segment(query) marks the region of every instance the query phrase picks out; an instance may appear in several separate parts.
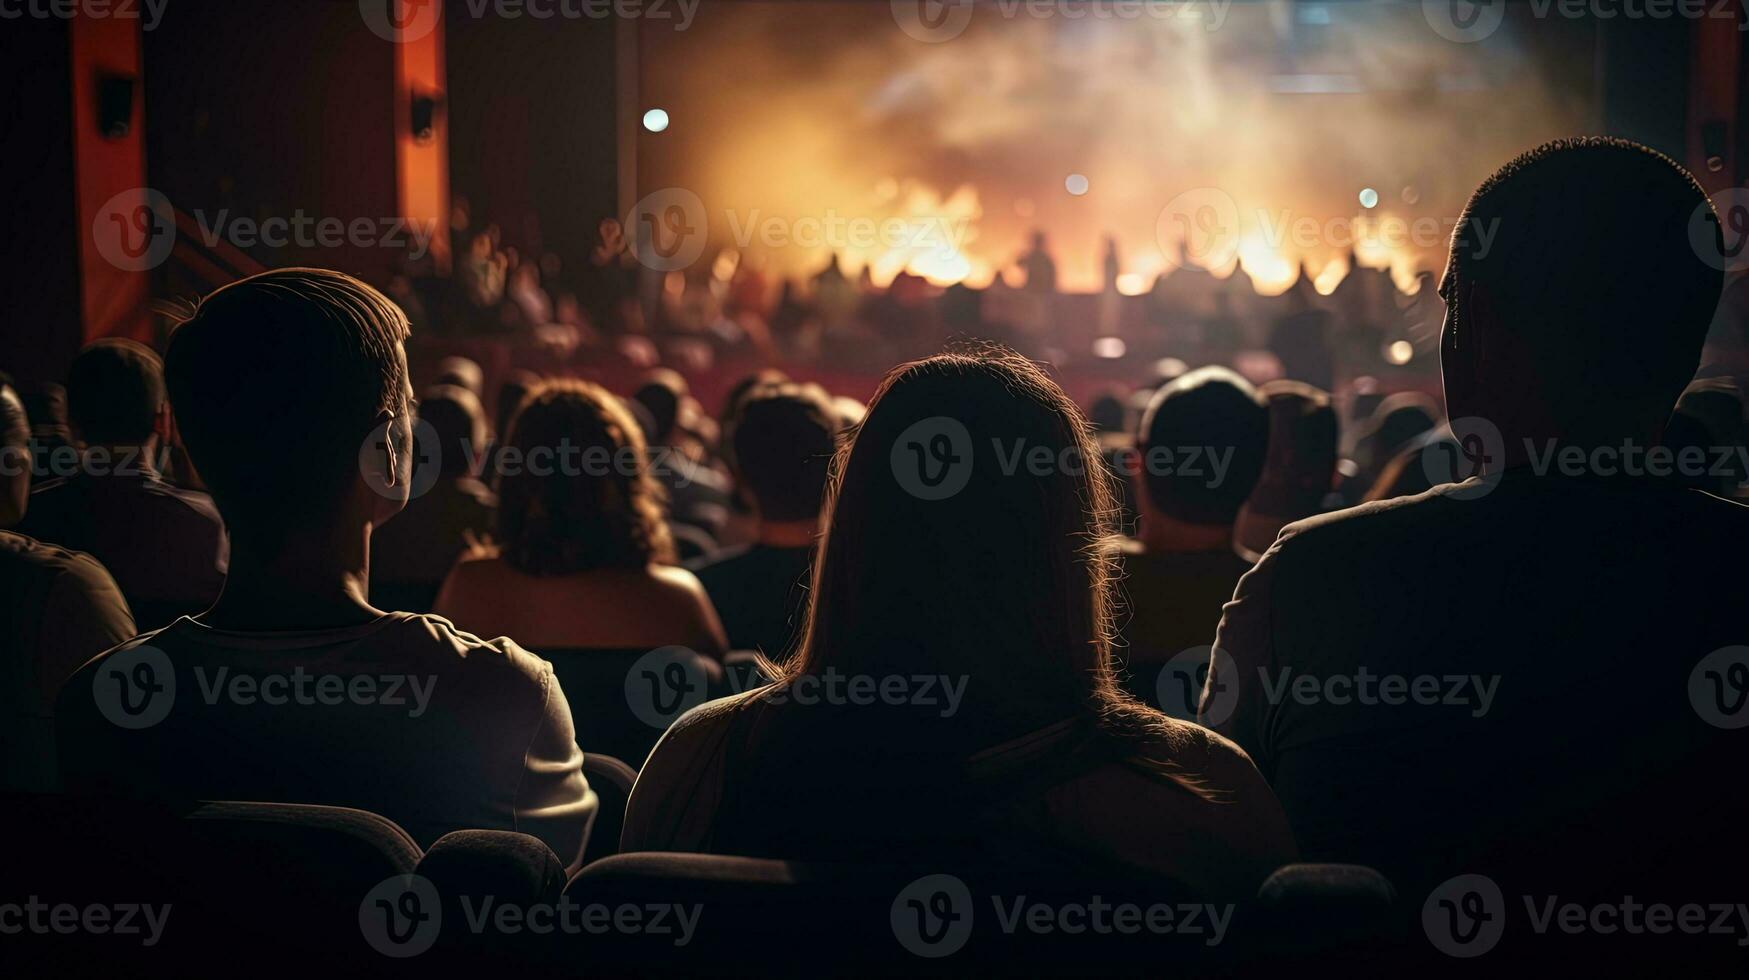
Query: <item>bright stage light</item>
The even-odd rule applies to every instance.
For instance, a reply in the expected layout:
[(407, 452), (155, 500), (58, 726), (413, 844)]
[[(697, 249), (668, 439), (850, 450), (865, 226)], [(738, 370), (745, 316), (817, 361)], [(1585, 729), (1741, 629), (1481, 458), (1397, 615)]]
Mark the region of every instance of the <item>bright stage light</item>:
[(1078, 196), (1085, 195), (1089, 189), (1089, 181), (1086, 176), (1078, 173), (1070, 173), (1065, 180), (1065, 188), (1071, 195)]
[(647, 111), (643, 116), (643, 124), (646, 130), (655, 133), (664, 131), (669, 126), (669, 115), (664, 109), (654, 108)]
[(1359, 194), (1359, 201), (1362, 206), (1369, 209), (1376, 207), (1379, 201), (1379, 195), (1375, 189), (1368, 187), (1361, 190)]

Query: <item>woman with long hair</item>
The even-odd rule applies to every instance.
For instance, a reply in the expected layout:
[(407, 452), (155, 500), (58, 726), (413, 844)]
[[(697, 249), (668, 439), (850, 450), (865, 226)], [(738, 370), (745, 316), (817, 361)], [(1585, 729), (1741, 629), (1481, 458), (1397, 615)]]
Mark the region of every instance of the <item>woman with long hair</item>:
[(481, 636), (507, 635), (533, 650), (685, 646), (720, 660), (726, 648), (722, 628), (701, 584), (692, 573), (674, 566), (674, 548), (664, 521), (661, 491), (649, 472), (644, 439), (637, 423), (617, 398), (593, 383), (562, 379), (537, 386), (523, 398), (498, 461), (498, 509), (493, 542), (454, 566), (443, 584), (433, 612)]
[(1047, 852), (1066, 860), (1145, 870), (1204, 893), (1245, 894), (1296, 852), (1283, 813), (1261, 776), (1240, 749), (1201, 726), (1168, 718), (1120, 692), (1112, 656), (1112, 574), (1100, 547), (1112, 529), (1113, 491), (1084, 420), (1062, 390), (1025, 358), (1000, 349), (937, 356), (902, 366), (885, 379), (855, 437), (837, 453), (804, 637), (771, 685), (699, 707), (672, 726), (643, 768), (628, 809), (623, 847), (836, 860)]

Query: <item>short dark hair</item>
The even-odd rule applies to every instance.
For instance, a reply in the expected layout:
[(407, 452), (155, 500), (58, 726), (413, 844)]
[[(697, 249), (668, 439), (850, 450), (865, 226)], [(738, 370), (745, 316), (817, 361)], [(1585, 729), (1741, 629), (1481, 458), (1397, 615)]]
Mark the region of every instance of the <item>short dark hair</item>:
[[(1221, 367), (1205, 367), (1182, 375), (1159, 390), (1141, 420), (1137, 451), (1143, 455), (1141, 470), (1149, 500), (1163, 514), (1189, 523), (1211, 525), (1232, 524), (1260, 476), (1268, 446), (1268, 413), (1251, 384), (1235, 372)], [(1227, 456), (1225, 468), (1217, 480), (1208, 452)], [(1170, 465), (1154, 458), (1154, 451), (1164, 449), (1174, 454)], [(1201, 458), (1193, 466), (1188, 454), (1193, 448)]]
[(780, 384), (753, 388), (743, 399), (733, 437), (733, 448), (740, 480), (759, 507), (761, 519), (776, 521), (796, 521), (817, 518), (835, 445), (839, 418), (826, 392), (814, 385)]
[(1589, 137), (1546, 142), (1507, 163), (1475, 189), (1455, 227), (1447, 274), (1439, 290), (1451, 309), (1449, 328), (1457, 345), (1472, 326), (1466, 315), (1466, 283), (1483, 284), (1502, 320), (1528, 345), (1555, 409), (1567, 414), (1617, 411), (1625, 399), (1629, 411), (1667, 411), (1694, 372), (1721, 290), (1723, 273), (1691, 235), (1691, 222), (1713, 223), (1708, 233), (1717, 238), (1717, 218), (1703, 188), (1674, 160), (1645, 146), (1615, 138)]
[(428, 388), (422, 393), (416, 415), (419, 421), (429, 425), (436, 442), (439, 475), (447, 477), (472, 475), (474, 461), (483, 457), (487, 428), (484, 411), (473, 391), (463, 385), (439, 384)]
[(358, 471), (361, 447), (383, 411), (406, 416), (407, 369), (403, 345), (410, 329), (404, 313), (379, 291), (345, 274), (321, 269), (286, 268), (255, 275), (219, 289), (204, 298), (173, 332), (164, 362), (169, 398), (186, 448), (232, 532), (248, 535), (271, 548), (292, 528), (318, 526), (332, 518)]
[(678, 421), (681, 402), (688, 392), (688, 388), (683, 377), (671, 369), (655, 369), (632, 395), (632, 399), (641, 405), (647, 410), (653, 429), (646, 434), (651, 442), (657, 442), (670, 437)]
[(121, 338), (104, 338), (87, 345), (72, 361), (67, 381), (69, 419), (87, 444), (139, 445), (152, 435), (155, 420), (165, 401), (164, 363), (156, 353), (141, 343)]

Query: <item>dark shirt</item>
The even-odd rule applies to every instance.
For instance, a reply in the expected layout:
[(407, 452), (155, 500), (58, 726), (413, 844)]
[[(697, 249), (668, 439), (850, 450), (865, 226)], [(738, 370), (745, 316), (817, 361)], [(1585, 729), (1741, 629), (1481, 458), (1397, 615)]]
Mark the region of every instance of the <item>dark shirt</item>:
[(781, 548), (757, 544), (729, 549), (688, 565), (704, 585), (724, 627), (731, 650), (759, 650), (774, 658), (786, 654), (799, 628), (808, 586), (807, 578), (812, 548)]
[(135, 635), (134, 624), (119, 589), (106, 570), (91, 556), (40, 542), (16, 533), (0, 532), (0, 643), (0, 791), (47, 791), (56, 787), (52, 705), (59, 688), (84, 662)]
[(1128, 662), (1124, 685), (1139, 698), (1178, 717), (1194, 717), (1194, 697), (1160, 695), (1161, 669), (1177, 655), (1194, 648), (1208, 648), (1214, 641), (1224, 604), (1230, 599), (1239, 580), (1251, 565), (1231, 550), (1196, 552), (1148, 552), (1133, 540), (1127, 540), (1116, 551), (1122, 573), (1120, 588), (1126, 600), (1117, 615), (1124, 646), (1118, 650), (1119, 660)]
[(18, 532), (94, 556), (114, 577), (143, 631), (156, 628), (183, 614), (204, 611), (220, 593), (228, 566), (228, 543), (222, 520), (209, 495), (172, 486), (154, 472), (70, 476), (47, 481), (34, 488)]
[[(1284, 804), (1306, 860), (1360, 862), (1381, 868), (1405, 894), (1462, 872), (1507, 874), (1520, 894), (1579, 891), (1590, 875), (1657, 875), (1666, 883), (1694, 873), (1741, 886), (1724, 868), (1743, 868), (1741, 759), (1749, 754), (1749, 730), (1719, 724), (1749, 722), (1742, 668), (1719, 662), (1749, 640), (1749, 608), (1743, 601), (1740, 562), (1749, 549), (1749, 509), (1704, 493), (1641, 481), (1541, 477), (1513, 469), (1491, 491), (1478, 479), (1291, 523), (1242, 582), (1221, 624), (1202, 707), (1204, 720), (1248, 752)], [(1710, 692), (1708, 669), (1724, 690)]]

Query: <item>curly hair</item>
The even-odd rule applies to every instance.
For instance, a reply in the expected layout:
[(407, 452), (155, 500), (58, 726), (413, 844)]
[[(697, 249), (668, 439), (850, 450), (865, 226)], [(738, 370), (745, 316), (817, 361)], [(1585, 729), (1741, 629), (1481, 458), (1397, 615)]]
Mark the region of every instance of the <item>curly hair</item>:
[(608, 568), (641, 568), (650, 563), (673, 563), (674, 549), (665, 521), (663, 491), (649, 473), (644, 437), (637, 423), (619, 400), (600, 386), (575, 379), (544, 382), (527, 393), (512, 420), (498, 486), (500, 501), (496, 524), (500, 556), (510, 565), (529, 574), (545, 576)]

